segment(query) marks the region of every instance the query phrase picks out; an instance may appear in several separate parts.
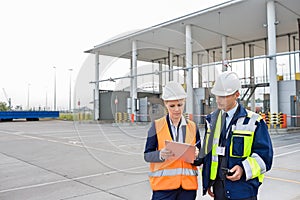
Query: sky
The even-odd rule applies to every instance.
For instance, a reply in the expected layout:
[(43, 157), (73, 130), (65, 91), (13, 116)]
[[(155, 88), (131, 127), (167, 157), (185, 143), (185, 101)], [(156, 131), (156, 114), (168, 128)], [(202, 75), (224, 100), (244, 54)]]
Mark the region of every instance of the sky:
[[(54, 101), (54, 91), (56, 91), (56, 103), (57, 109), (69, 109), (69, 90), (74, 86), (82, 68), (90, 57), (85, 51), (117, 35), (127, 32), (148, 27), (209, 7), (225, 2), (226, 0), (155, 0), (148, 1), (136, 0), (111, 0), (107, 1), (99, 0), (25, 0), (0, 1), (0, 22), (1, 26), (0, 37), (0, 87), (0, 102), (7, 102), (6, 97), (11, 99), (13, 107), (20, 106), (24, 109), (31, 108), (42, 108), (53, 109)], [(54, 90), (54, 79), (56, 79), (56, 90)], [(109, 69), (107, 73), (112, 73)]]

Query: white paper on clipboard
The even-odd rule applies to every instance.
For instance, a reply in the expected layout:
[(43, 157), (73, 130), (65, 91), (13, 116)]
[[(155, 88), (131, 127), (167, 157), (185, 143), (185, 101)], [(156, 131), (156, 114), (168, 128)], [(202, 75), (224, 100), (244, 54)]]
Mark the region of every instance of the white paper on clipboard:
[(177, 142), (171, 141), (167, 141), (166, 139), (165, 144), (167, 149), (171, 150), (174, 154), (174, 156), (169, 159), (179, 159), (189, 163), (193, 163), (195, 159), (195, 146), (193, 145), (188, 144), (184, 143)]

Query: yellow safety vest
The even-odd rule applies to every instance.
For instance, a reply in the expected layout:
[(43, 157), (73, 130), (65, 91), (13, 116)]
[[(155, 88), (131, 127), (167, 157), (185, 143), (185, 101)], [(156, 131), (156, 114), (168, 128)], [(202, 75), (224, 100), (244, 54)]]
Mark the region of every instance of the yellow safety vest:
[[(251, 151), (253, 142), (254, 134), (256, 127), (255, 122), (262, 120), (261, 116), (251, 111), (247, 110), (247, 117), (250, 118), (247, 124), (243, 124), (246, 117), (242, 117), (238, 119), (236, 125), (232, 125), (232, 135), (230, 145), (230, 157), (242, 158), (246, 158), (244, 162), (248, 167), (244, 170), (251, 170), (246, 174), (251, 174), (251, 177), (247, 177), (247, 179), (258, 177), (259, 181), (262, 182), (264, 177), (258, 161), (257, 162), (259, 156), (255, 154), (251, 155)], [(212, 155), (210, 175), (210, 180), (215, 180), (217, 175), (218, 167), (218, 156), (216, 152), (219, 144), (219, 140), (221, 132), (221, 111), (219, 113), (215, 127), (212, 148)], [(233, 147), (235, 144), (234, 140), (238, 139), (243, 137), (243, 153), (239, 155), (235, 153)], [(208, 123), (207, 133), (205, 143), (205, 154), (208, 154), (209, 150), (209, 140), (211, 132), (209, 124)]]

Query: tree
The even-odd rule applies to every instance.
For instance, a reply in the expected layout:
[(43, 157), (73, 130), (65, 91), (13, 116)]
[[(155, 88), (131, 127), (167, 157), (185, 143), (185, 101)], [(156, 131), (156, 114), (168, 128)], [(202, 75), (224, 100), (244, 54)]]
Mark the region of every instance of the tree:
[(4, 102), (0, 102), (0, 111), (5, 111), (9, 110), (9, 109), (6, 103)]

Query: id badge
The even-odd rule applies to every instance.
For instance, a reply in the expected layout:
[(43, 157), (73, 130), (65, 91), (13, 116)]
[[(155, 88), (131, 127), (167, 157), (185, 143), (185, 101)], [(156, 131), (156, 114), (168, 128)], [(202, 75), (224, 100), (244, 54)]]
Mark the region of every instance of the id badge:
[(218, 155), (225, 156), (225, 147), (222, 147), (218, 146), (216, 150), (216, 154)]

